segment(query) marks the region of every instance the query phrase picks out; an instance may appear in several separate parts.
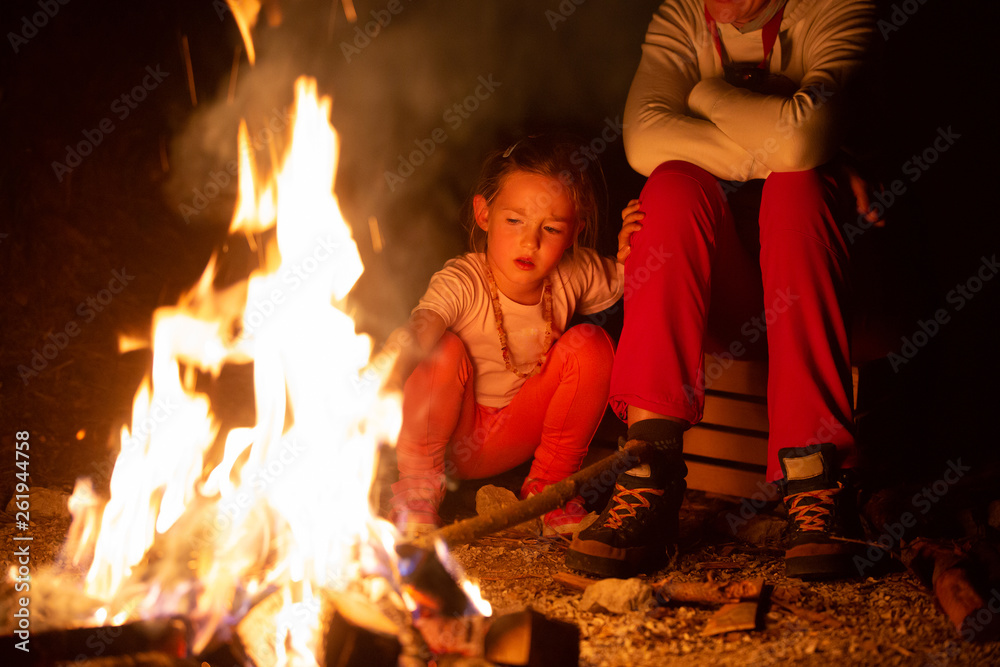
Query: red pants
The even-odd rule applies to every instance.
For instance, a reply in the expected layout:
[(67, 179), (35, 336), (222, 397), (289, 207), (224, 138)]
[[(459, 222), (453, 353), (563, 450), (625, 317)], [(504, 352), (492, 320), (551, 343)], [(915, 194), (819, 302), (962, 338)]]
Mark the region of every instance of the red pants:
[(837, 447), (841, 468), (857, 464), (852, 411), (852, 388), (848, 328), (845, 318), (847, 291), (848, 247), (837, 221), (846, 206), (835, 181), (823, 168), (803, 172), (773, 173), (764, 183), (759, 213), (760, 239), (759, 271), (737, 236), (730, 207), (718, 181), (705, 170), (685, 162), (673, 161), (660, 165), (648, 178), (639, 199), (646, 214), (642, 229), (632, 236), (632, 250), (625, 266), (625, 316), (611, 383), (611, 404), (623, 419), (628, 405), (694, 423), (701, 421), (704, 399), (703, 365), (711, 306), (712, 329), (722, 329), (722, 347), (738, 359), (765, 330), (768, 355), (768, 482), (782, 477), (777, 455), (778, 449), (832, 441)]
[(578, 471), (606, 407), (615, 348), (603, 329), (586, 323), (570, 328), (554, 344), (540, 372), (527, 380), (509, 405), (502, 408), (490, 408), (475, 404), (472, 365), (462, 341), (452, 333), (447, 331), (431, 356), (419, 365), (404, 385), (402, 429), (396, 446), (400, 481), (392, 487), (396, 495), (395, 504), (406, 504), (406, 496), (441, 499), (445, 475), (466, 479), (489, 477), (511, 469), (535, 456), (528, 477), (554, 482)]

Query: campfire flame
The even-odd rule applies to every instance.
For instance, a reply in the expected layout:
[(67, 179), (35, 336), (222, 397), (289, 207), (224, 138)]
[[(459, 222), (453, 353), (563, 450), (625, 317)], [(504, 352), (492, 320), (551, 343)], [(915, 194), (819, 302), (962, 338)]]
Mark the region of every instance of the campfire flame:
[(240, 33), (247, 50), (248, 61), (252, 67), (255, 61), (255, 51), (252, 36), (252, 30), (256, 24), (258, 15), (261, 9), (261, 4), (259, 0), (226, 0)]
[[(295, 120), (291, 144), (275, 177), (263, 184), (255, 170), (245, 125), (240, 130), (239, 201), (229, 230), (260, 244), (261, 266), (245, 280), (226, 287), (216, 287), (219, 259), (213, 256), (197, 284), (175, 306), (159, 308), (154, 314), (152, 370), (133, 399), (132, 428), (121, 429), (121, 448), (110, 482), (111, 498), (103, 508), (87, 482), (81, 482), (71, 500), (74, 523), (67, 546), (74, 563), (88, 565), (84, 592), (104, 603), (87, 622), (102, 623), (183, 614), (195, 625), (195, 651), (229, 628), (263, 597), (283, 589), (287, 604), (277, 623), (276, 653), (289, 663), (302, 664), (299, 655), (315, 649), (316, 618), (296, 624), (296, 605), (313, 608), (314, 589), (345, 590), (374, 573), (391, 579), (392, 526), (373, 517), (369, 495), (379, 443), (392, 443), (401, 423), (399, 395), (384, 395), (380, 381), (367, 371), (373, 344), (338, 307), (364, 269), (333, 192), (339, 141), (329, 122), (331, 99), (318, 97), (315, 81), (301, 77), (296, 83)], [(256, 424), (222, 434), (208, 394), (198, 388), (199, 378), (218, 377), (225, 365), (252, 363)]]

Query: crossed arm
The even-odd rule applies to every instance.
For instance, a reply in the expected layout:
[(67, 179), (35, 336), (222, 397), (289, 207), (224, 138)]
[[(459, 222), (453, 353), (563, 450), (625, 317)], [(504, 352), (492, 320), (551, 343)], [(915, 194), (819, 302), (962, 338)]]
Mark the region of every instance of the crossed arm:
[[(766, 177), (773, 172), (808, 170), (829, 163), (840, 169), (857, 202), (857, 211), (877, 226), (883, 223), (871, 206), (869, 183), (840, 151), (844, 136), (844, 119), (849, 108), (847, 87), (864, 59), (874, 28), (874, 7), (869, 0), (819, 3), (818, 13), (798, 35), (803, 75), (798, 83), (774, 74), (763, 90), (751, 91), (729, 84), (720, 76), (703, 78), (703, 71), (718, 67), (701, 11), (702, 2), (663, 3), (650, 25), (639, 66), (630, 89), (625, 111), (625, 151), (634, 169), (648, 176), (657, 165), (669, 160), (681, 160), (700, 166), (720, 179), (743, 181)], [(630, 252), (630, 235), (641, 228), (642, 213), (638, 200), (631, 200), (622, 212), (623, 224), (619, 236), (618, 261), (623, 262)]]
[(661, 162), (680, 159), (698, 165), (719, 178), (741, 181), (765, 177), (773, 171), (797, 171), (810, 169), (830, 161), (837, 154), (843, 139), (848, 83), (862, 63), (874, 28), (874, 8), (870, 0), (850, 0), (838, 3), (820, 2), (817, 16), (802, 20), (793, 28), (796, 45), (788, 45), (784, 59), (795, 58), (801, 65), (801, 79), (787, 90), (750, 91), (730, 85), (720, 76), (704, 75), (719, 68), (710, 38), (706, 33), (700, 2), (665, 2), (649, 26), (640, 63), (630, 89), (625, 110), (625, 146), (631, 165), (646, 176)]

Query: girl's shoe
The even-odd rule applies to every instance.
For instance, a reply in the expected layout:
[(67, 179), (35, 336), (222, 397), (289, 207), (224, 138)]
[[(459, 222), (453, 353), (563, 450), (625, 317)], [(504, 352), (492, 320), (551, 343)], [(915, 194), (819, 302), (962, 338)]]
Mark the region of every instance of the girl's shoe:
[[(577, 495), (566, 502), (564, 506), (546, 513), (542, 518), (543, 530), (542, 534), (546, 536), (563, 535), (572, 535), (579, 531), (581, 522), (588, 514), (582, 497)], [(548, 486), (556, 482), (530, 478), (524, 481), (521, 491), (521, 497), (525, 499), (540, 493)]]
[(390, 519), (405, 538), (413, 538), (437, 529), (441, 524), (438, 509), (444, 494), (443, 488), (422, 478), (405, 478), (391, 485), (394, 492)]

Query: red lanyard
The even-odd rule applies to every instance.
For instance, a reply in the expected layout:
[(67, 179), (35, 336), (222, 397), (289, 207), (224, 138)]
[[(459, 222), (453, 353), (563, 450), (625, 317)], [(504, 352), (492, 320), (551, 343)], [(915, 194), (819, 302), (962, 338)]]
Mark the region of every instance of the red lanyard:
[[(784, 4), (762, 28), (762, 38), (764, 50), (764, 59), (756, 66), (760, 69), (764, 70), (768, 69), (769, 60), (778, 36), (780, 25), (783, 16)], [(724, 66), (729, 65), (729, 58), (722, 42), (716, 22), (705, 6), (705, 15), (708, 28), (712, 35), (716, 49)]]

